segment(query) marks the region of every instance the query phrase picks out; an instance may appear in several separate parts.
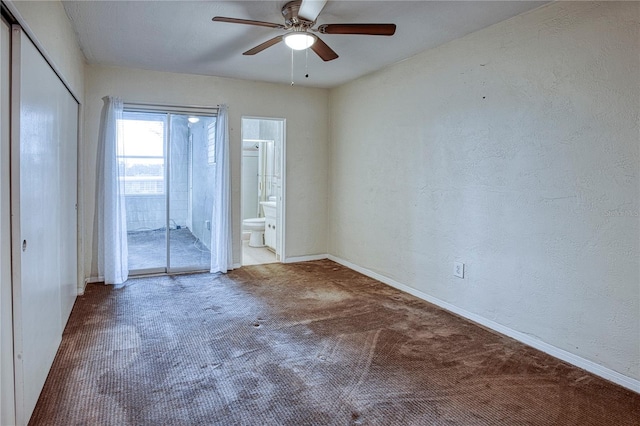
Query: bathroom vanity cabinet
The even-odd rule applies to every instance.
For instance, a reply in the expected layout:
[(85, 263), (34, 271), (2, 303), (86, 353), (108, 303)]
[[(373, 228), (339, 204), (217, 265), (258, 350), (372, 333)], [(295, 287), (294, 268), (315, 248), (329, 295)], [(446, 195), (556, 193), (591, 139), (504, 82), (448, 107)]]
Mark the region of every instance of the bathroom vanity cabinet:
[(276, 241), (276, 217), (265, 216), (265, 245), (270, 249), (275, 251)]
[(264, 231), (265, 244), (270, 250), (276, 251), (276, 219), (277, 215), (276, 202), (274, 201), (266, 201), (259, 203), (262, 205), (265, 216), (265, 233)]

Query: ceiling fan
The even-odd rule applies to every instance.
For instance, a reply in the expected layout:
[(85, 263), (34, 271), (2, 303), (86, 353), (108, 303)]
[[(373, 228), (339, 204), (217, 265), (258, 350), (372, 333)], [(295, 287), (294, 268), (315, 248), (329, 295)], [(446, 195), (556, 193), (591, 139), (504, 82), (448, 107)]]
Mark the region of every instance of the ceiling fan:
[(328, 0), (294, 0), (285, 4), (282, 9), (282, 14), (285, 20), (284, 24), (217, 16), (212, 19), (213, 21), (251, 25), (283, 30), (288, 31), (284, 34), (274, 37), (243, 53), (243, 55), (254, 55), (284, 40), (289, 47), (296, 50), (312, 49), (323, 61), (330, 61), (338, 58), (338, 54), (334, 51), (316, 35), (310, 32), (316, 32), (322, 34), (338, 34), (391, 36), (395, 33), (396, 25), (371, 23), (365, 24), (358, 23), (340, 24), (323, 24), (313, 29), (318, 16)]

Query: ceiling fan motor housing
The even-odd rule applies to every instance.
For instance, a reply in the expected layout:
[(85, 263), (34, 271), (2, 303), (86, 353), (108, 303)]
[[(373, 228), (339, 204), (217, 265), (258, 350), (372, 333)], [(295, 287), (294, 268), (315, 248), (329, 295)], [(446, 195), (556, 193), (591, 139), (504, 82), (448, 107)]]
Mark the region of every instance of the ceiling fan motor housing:
[(282, 14), (285, 19), (285, 23), (287, 28), (306, 29), (313, 27), (314, 22), (309, 21), (297, 16), (301, 5), (301, 0), (294, 0), (285, 4), (282, 9)]

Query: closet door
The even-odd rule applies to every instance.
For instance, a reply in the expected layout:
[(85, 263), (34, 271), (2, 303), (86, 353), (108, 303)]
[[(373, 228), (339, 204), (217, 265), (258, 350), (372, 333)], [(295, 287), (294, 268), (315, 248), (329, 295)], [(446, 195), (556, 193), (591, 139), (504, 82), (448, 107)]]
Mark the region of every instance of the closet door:
[[(75, 196), (77, 185), (75, 169), (75, 148), (77, 144), (77, 103), (34, 45), (18, 27), (14, 26), (12, 41), (12, 185), (11, 189), (14, 310), (14, 327), (16, 398), (16, 419), (18, 424), (26, 424), (32, 413), (60, 343), (63, 329), (75, 296), (77, 252), (75, 242), (76, 229)], [(70, 294), (69, 281), (73, 281), (74, 293)]]
[(10, 197), (9, 154), (9, 115), (10, 107), (9, 102), (10, 84), (9, 80), (10, 62), (10, 28), (8, 24), (0, 20), (1, 27), (0, 36), (0, 425), (9, 425), (15, 423), (14, 410), (14, 381), (12, 311), (10, 233), (10, 208), (9, 201)]
[(58, 192), (59, 196), (58, 203), (60, 214), (58, 225), (58, 262), (60, 266), (60, 273), (61, 331), (65, 327), (77, 295), (78, 281), (77, 240), (77, 198), (78, 178), (77, 174), (78, 130), (78, 104), (64, 87), (59, 87), (58, 117), (59, 121), (58, 134), (59, 148), (58, 157), (59, 161)]

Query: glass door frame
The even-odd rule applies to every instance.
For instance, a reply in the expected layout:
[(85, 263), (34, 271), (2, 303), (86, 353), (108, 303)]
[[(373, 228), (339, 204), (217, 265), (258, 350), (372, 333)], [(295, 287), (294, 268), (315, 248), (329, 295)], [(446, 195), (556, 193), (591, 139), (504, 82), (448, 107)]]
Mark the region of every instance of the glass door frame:
[(171, 204), (171, 164), (172, 160), (171, 153), (171, 117), (175, 115), (185, 115), (203, 117), (217, 117), (218, 113), (218, 107), (192, 106), (184, 106), (138, 103), (124, 102), (124, 113), (139, 113), (165, 115), (165, 124), (163, 134), (164, 166), (164, 173), (165, 223), (165, 240), (166, 250), (164, 266), (135, 269), (129, 269), (129, 276), (162, 275), (177, 274), (191, 272), (204, 272), (210, 270), (201, 268), (195, 269), (189, 266), (185, 267), (171, 267), (171, 244), (170, 240)]

